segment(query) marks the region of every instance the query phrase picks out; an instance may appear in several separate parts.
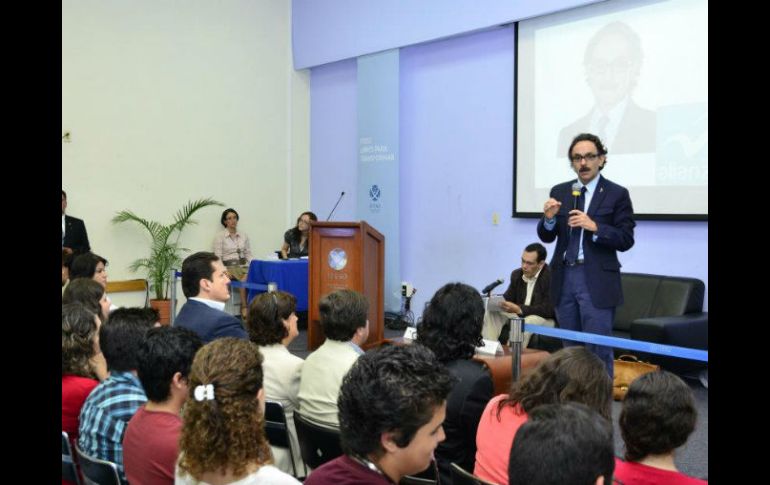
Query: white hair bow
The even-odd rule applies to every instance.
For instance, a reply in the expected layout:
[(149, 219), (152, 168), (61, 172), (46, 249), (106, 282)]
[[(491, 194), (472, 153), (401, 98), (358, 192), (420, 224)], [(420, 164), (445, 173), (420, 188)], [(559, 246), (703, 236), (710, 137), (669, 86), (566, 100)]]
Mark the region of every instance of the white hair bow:
[(214, 388), (212, 384), (205, 385), (197, 385), (194, 391), (194, 396), (196, 401), (213, 400), (215, 399)]

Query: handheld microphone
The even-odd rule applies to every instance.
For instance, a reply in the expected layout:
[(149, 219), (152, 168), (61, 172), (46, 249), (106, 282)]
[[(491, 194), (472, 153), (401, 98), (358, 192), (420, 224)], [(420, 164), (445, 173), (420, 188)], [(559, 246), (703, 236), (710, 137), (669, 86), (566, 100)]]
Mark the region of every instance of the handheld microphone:
[(483, 288), (482, 293), (487, 294), (488, 294), (495, 288), (504, 282), (504, 278), (500, 278), (491, 283), (485, 287)]
[(577, 182), (576, 182), (572, 184), (572, 194), (574, 198), (573, 205), (573, 210), (578, 208), (578, 199), (581, 194), (581, 190), (582, 186)]
[(329, 214), (326, 219), (328, 222), (333, 213), (336, 209), (339, 203), (345, 194), (345, 193), (346, 192), (342, 191), (338, 199), (333, 208)]

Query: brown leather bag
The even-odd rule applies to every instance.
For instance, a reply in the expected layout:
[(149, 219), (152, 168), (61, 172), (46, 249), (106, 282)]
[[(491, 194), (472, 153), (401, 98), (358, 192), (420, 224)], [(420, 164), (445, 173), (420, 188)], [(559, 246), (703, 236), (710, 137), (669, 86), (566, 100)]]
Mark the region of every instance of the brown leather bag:
[(659, 366), (638, 360), (634, 355), (622, 355), (614, 361), (613, 399), (618, 401), (623, 399), (632, 381), (641, 375), (660, 370)]

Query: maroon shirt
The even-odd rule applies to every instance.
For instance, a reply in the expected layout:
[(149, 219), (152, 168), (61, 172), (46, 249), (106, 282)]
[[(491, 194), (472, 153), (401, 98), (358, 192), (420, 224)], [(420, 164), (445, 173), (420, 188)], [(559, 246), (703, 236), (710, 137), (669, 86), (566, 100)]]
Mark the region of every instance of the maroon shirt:
[(129, 483), (147, 485), (166, 485), (174, 483), (175, 466), (179, 452), (179, 437), (181, 433), (182, 421), (178, 415), (166, 412), (148, 412), (142, 405), (128, 423), (123, 442), (123, 455), (126, 478)]
[(378, 485), (392, 485), (392, 482), (387, 477), (369, 469), (345, 455), (342, 455), (312, 471), (308, 477), (303, 483), (307, 485), (357, 485), (361, 484)]

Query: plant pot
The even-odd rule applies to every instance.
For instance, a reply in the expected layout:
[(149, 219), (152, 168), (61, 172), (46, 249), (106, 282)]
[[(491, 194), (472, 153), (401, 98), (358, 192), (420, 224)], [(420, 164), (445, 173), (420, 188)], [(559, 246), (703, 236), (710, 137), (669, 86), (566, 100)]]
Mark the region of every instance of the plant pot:
[(163, 325), (170, 325), (171, 303), (170, 299), (161, 300), (153, 299), (150, 302), (150, 306), (158, 311), (159, 315), (159, 322)]

